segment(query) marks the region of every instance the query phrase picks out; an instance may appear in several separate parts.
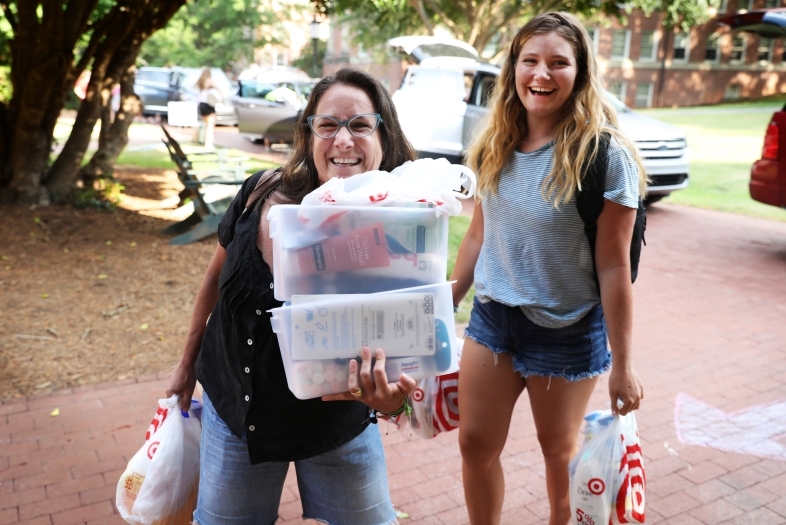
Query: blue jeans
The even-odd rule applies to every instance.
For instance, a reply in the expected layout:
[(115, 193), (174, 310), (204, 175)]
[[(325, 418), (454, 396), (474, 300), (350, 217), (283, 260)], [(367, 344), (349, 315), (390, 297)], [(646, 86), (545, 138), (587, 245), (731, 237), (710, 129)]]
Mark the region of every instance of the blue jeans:
[[(203, 409), (200, 455), (200, 477), (197, 507), (194, 513), (195, 524), (204, 525), (271, 525), (278, 519), (278, 510), (289, 462), (269, 462), (251, 465), (245, 438), (237, 438), (219, 417), (207, 395), (203, 393)], [(358, 437), (330, 452), (304, 460), (295, 461), (298, 486), (303, 507), (303, 518), (319, 520), (329, 525), (386, 525), (397, 522), (389, 493), (385, 457), (382, 442), (377, 425), (370, 425)]]
[(523, 377), (537, 376), (563, 378), (569, 381), (575, 381), (597, 376), (609, 369), (611, 365), (611, 355), (607, 347), (607, 332), (602, 308), (600, 304), (592, 308), (585, 316), (569, 326), (558, 328), (541, 327), (528, 319), (519, 307), (512, 307), (493, 301), (483, 303), (475, 296), (470, 321), (466, 331), (466, 336), (489, 349), (496, 354), (507, 353), (511, 355), (514, 369)]

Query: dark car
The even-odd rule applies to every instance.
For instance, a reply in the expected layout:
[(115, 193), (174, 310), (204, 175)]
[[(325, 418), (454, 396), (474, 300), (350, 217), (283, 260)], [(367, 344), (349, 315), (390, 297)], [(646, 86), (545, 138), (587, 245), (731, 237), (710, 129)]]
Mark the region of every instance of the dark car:
[[(174, 68), (142, 67), (137, 70), (134, 86), (134, 91), (140, 99), (143, 107), (142, 112), (143, 116), (157, 116), (166, 117), (168, 112), (167, 104), (171, 101), (197, 101), (198, 91), (195, 84), (201, 73), (201, 68)], [(212, 67), (210, 76), (225, 100), (216, 105), (217, 124), (224, 125), (237, 125), (237, 118), (234, 107), (229, 99), (237, 91), (225, 74), (220, 68)]]
[[(750, 195), (756, 201), (779, 207), (786, 207), (786, 105), (780, 111), (776, 111), (766, 129), (761, 158), (752, 165), (749, 187)], [(726, 16), (718, 20), (719, 24), (729, 26), (732, 31), (742, 31), (769, 38), (780, 38), (786, 36), (786, 8), (768, 9)]]

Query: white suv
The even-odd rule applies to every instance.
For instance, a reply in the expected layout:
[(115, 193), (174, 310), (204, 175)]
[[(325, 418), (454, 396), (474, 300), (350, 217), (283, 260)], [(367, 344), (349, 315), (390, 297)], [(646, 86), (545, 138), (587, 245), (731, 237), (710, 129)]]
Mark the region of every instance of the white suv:
[[(408, 68), (399, 88), (392, 96), (404, 132), (421, 157), (446, 158), (452, 162), (460, 162), (482, 120), (488, 113), (488, 100), (501, 69), (494, 65), (479, 62), (475, 49), (462, 41), (432, 37), (398, 37), (388, 42), (393, 48), (408, 55), (415, 64)], [(635, 143), (651, 181), (647, 198), (649, 203), (659, 200), (674, 191), (686, 188), (689, 182), (689, 154), (685, 134), (669, 124), (635, 113), (617, 98), (608, 93), (609, 99), (617, 111), (620, 127)]]

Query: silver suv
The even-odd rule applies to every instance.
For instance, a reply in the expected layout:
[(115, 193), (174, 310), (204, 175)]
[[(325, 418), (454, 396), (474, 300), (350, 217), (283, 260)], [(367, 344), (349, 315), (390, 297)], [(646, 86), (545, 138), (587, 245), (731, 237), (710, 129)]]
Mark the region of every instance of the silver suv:
[[(421, 157), (446, 158), (452, 162), (460, 162), (475, 133), (488, 113), (487, 106), (491, 92), (500, 73), (499, 66), (479, 62), (477, 54), (471, 46), (457, 40), (432, 37), (398, 37), (387, 42), (395, 49), (408, 55), (415, 64), (408, 68), (399, 88), (392, 96), (403, 130)], [(635, 143), (651, 181), (647, 198), (649, 203), (658, 201), (674, 191), (686, 188), (689, 182), (689, 151), (684, 133), (667, 123), (635, 113), (612, 94), (607, 95), (617, 111), (620, 127)]]

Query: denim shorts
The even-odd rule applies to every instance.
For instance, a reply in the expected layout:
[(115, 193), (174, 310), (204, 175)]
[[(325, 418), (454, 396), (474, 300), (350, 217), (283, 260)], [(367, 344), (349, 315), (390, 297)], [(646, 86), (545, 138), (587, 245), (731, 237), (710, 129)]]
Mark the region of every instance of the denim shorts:
[[(251, 465), (245, 437), (237, 438), (217, 414), (207, 395), (203, 394), (203, 408), (200, 456), (200, 479), (194, 521), (200, 525), (272, 525), (277, 520), (282, 491), (289, 466), (289, 462), (269, 462)], [(389, 492), (383, 443), (376, 425), (369, 425), (360, 435), (333, 451), (304, 460), (294, 461), (303, 512), (303, 519), (315, 519), (329, 525), (386, 525), (397, 522)]]
[(494, 301), (483, 303), (475, 296), (470, 321), (465, 333), (467, 337), (488, 348), (496, 354), (507, 353), (511, 355), (514, 369), (525, 378), (533, 376), (554, 377), (575, 381), (600, 375), (611, 367), (611, 355), (607, 346), (607, 332), (601, 304), (592, 308), (583, 318), (568, 326), (560, 328), (548, 328), (539, 326), (527, 318), (521, 308), (508, 306)]

